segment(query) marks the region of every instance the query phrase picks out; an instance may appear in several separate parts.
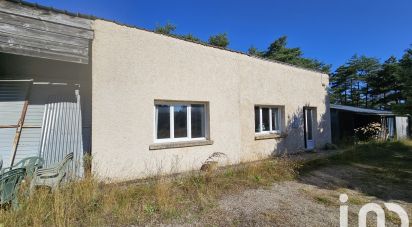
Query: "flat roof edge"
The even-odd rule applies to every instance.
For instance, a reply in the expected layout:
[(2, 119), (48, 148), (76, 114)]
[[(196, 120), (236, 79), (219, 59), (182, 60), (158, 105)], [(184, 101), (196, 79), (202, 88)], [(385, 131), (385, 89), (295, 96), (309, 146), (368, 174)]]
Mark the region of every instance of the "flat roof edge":
[(353, 112), (360, 114), (374, 115), (391, 116), (396, 116), (396, 114), (391, 111), (380, 110), (364, 108), (362, 107), (357, 107), (344, 105), (336, 104), (330, 104), (330, 108), (344, 111)]
[(317, 73), (322, 74), (329, 76), (329, 74), (319, 70), (308, 68), (288, 63), (266, 58), (256, 56), (240, 51), (214, 46), (204, 42), (199, 42), (192, 40), (190, 40), (171, 34), (168, 35), (155, 32), (152, 30), (147, 29), (133, 25), (127, 24), (117, 21), (91, 15), (78, 13), (75, 13), (46, 6), (37, 4), (22, 0), (5, 0), (7, 1), (42, 10), (46, 10), (58, 13), (64, 14), (75, 17), (78, 17), (91, 20), (101, 20), (114, 23), (118, 25), (136, 29), (149, 32), (156, 34), (165, 36), (188, 42), (197, 44), (230, 52), (244, 55), (253, 58), (260, 60), (266, 61), (283, 65), (295, 68)]

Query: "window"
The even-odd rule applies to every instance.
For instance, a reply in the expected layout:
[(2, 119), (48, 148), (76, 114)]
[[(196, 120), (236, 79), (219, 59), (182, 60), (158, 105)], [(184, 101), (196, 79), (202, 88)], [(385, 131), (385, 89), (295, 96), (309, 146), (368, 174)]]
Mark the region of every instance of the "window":
[(155, 142), (167, 142), (180, 141), (197, 140), (206, 139), (206, 104), (193, 103), (171, 103), (166, 102), (155, 104)]
[(281, 116), (281, 112), (279, 107), (278, 107), (277, 107), (255, 106), (255, 132), (258, 133), (280, 132), (281, 128), (281, 120), (280, 122)]

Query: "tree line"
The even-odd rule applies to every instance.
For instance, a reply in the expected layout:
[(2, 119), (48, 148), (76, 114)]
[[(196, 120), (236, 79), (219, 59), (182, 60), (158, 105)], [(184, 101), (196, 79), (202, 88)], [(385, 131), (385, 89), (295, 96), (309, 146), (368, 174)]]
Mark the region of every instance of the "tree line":
[[(250, 55), (283, 62), (302, 67), (321, 71), (326, 73), (330, 72), (331, 65), (329, 65), (315, 59), (307, 58), (303, 57), (303, 53), (301, 49), (297, 47), (295, 48), (291, 48), (287, 47), (287, 36), (282, 36), (271, 43), (267, 49), (262, 51), (252, 46), (248, 50), (248, 54)], [(175, 25), (168, 23), (162, 26), (157, 26), (154, 31), (161, 34), (171, 35), (177, 37), (187, 40), (192, 41), (203, 43), (223, 48), (227, 48), (229, 44), (229, 39), (226, 33), (219, 33), (219, 34), (210, 36), (207, 42), (203, 41), (191, 34), (182, 35), (175, 33), (176, 27)]]
[[(275, 60), (310, 69), (321, 71), (330, 75), (330, 88), (329, 90), (331, 103), (384, 110), (392, 110), (399, 113), (408, 114), (412, 114), (412, 46), (404, 51), (403, 56), (399, 59), (393, 56), (390, 57), (382, 63), (376, 57), (371, 57), (354, 55), (344, 64), (338, 67), (335, 71), (331, 72), (331, 65), (320, 61), (316, 59), (304, 57), (303, 51), (298, 47), (287, 47), (287, 36), (281, 36), (270, 44), (266, 50), (259, 50), (252, 46), (247, 50), (249, 55)], [(199, 42), (223, 48), (227, 48), (229, 44), (229, 39), (226, 33), (222, 33), (210, 36), (207, 42), (203, 41), (191, 34), (182, 35), (174, 33), (176, 29), (175, 25), (168, 23), (165, 25), (156, 27), (155, 32), (163, 34), (175, 36), (186, 40)]]
[(229, 44), (229, 40), (226, 33), (220, 33), (216, 35), (213, 35), (209, 37), (208, 42), (205, 42), (191, 34), (179, 35), (181, 34), (176, 34), (175, 31), (177, 27), (174, 25), (170, 23), (166, 23), (166, 24), (162, 26), (160, 25), (156, 26), (154, 32), (162, 34), (174, 36), (180, 38), (191, 41), (202, 43), (206, 43), (215, 46), (223, 48), (227, 48)]
[(371, 57), (354, 55), (344, 64), (338, 67), (334, 72), (330, 74), (330, 93), (331, 103), (385, 110), (391, 110), (402, 113), (412, 113), (412, 49), (408, 48), (404, 52), (403, 56), (399, 59), (394, 56), (390, 57), (382, 63), (377, 58)]

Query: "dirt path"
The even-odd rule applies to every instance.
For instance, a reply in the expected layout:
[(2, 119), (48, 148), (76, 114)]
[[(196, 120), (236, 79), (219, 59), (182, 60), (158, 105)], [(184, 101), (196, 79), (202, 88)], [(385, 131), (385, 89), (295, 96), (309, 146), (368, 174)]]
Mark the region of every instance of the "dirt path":
[(296, 182), (284, 182), (274, 185), (268, 189), (248, 190), (239, 195), (230, 196), (219, 201), (219, 208), (226, 211), (239, 218), (240, 223), (247, 224), (270, 225), (275, 224), (278, 226), (338, 226), (338, 211), (336, 207), (326, 206), (323, 204), (317, 203), (305, 193), (306, 190), (310, 191), (314, 190), (312, 186)]
[[(402, 187), (400, 188), (385, 184), (377, 185), (377, 189), (368, 188), (371, 184), (375, 184), (373, 177), (365, 170), (355, 166), (336, 166), (332, 167), (327, 167), (316, 170), (304, 175), (298, 180), (277, 183), (267, 188), (255, 189), (247, 190), (238, 194), (229, 196), (221, 199), (216, 206), (199, 219), (196, 224), (207, 225), (266, 226), (339, 226), (339, 194), (346, 193), (349, 197), (349, 226), (357, 226), (357, 214), (361, 206), (369, 202), (374, 202), (381, 204), (388, 201), (395, 202), (406, 208), (410, 217), (412, 214), (412, 209), (411, 192), (403, 191)], [(398, 226), (399, 221), (394, 214), (387, 214), (386, 221), (387, 226)], [(366, 176), (372, 182), (361, 182)], [(367, 221), (373, 226), (375, 220), (371, 218)], [(377, 194), (379, 191), (386, 191), (387, 194)]]

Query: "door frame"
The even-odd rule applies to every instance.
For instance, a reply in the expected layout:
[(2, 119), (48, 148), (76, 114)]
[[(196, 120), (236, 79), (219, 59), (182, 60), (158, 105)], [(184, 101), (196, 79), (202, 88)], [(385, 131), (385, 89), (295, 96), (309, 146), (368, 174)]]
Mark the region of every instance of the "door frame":
[[(305, 150), (313, 150), (315, 147), (314, 129), (316, 113), (316, 107), (310, 107), (308, 106), (303, 108), (303, 117), (304, 129), (303, 127), (304, 135), (304, 142)], [(311, 142), (312, 146), (309, 147), (308, 140), (307, 121), (307, 110), (311, 110), (312, 114), (311, 115), (312, 133), (312, 138)]]

